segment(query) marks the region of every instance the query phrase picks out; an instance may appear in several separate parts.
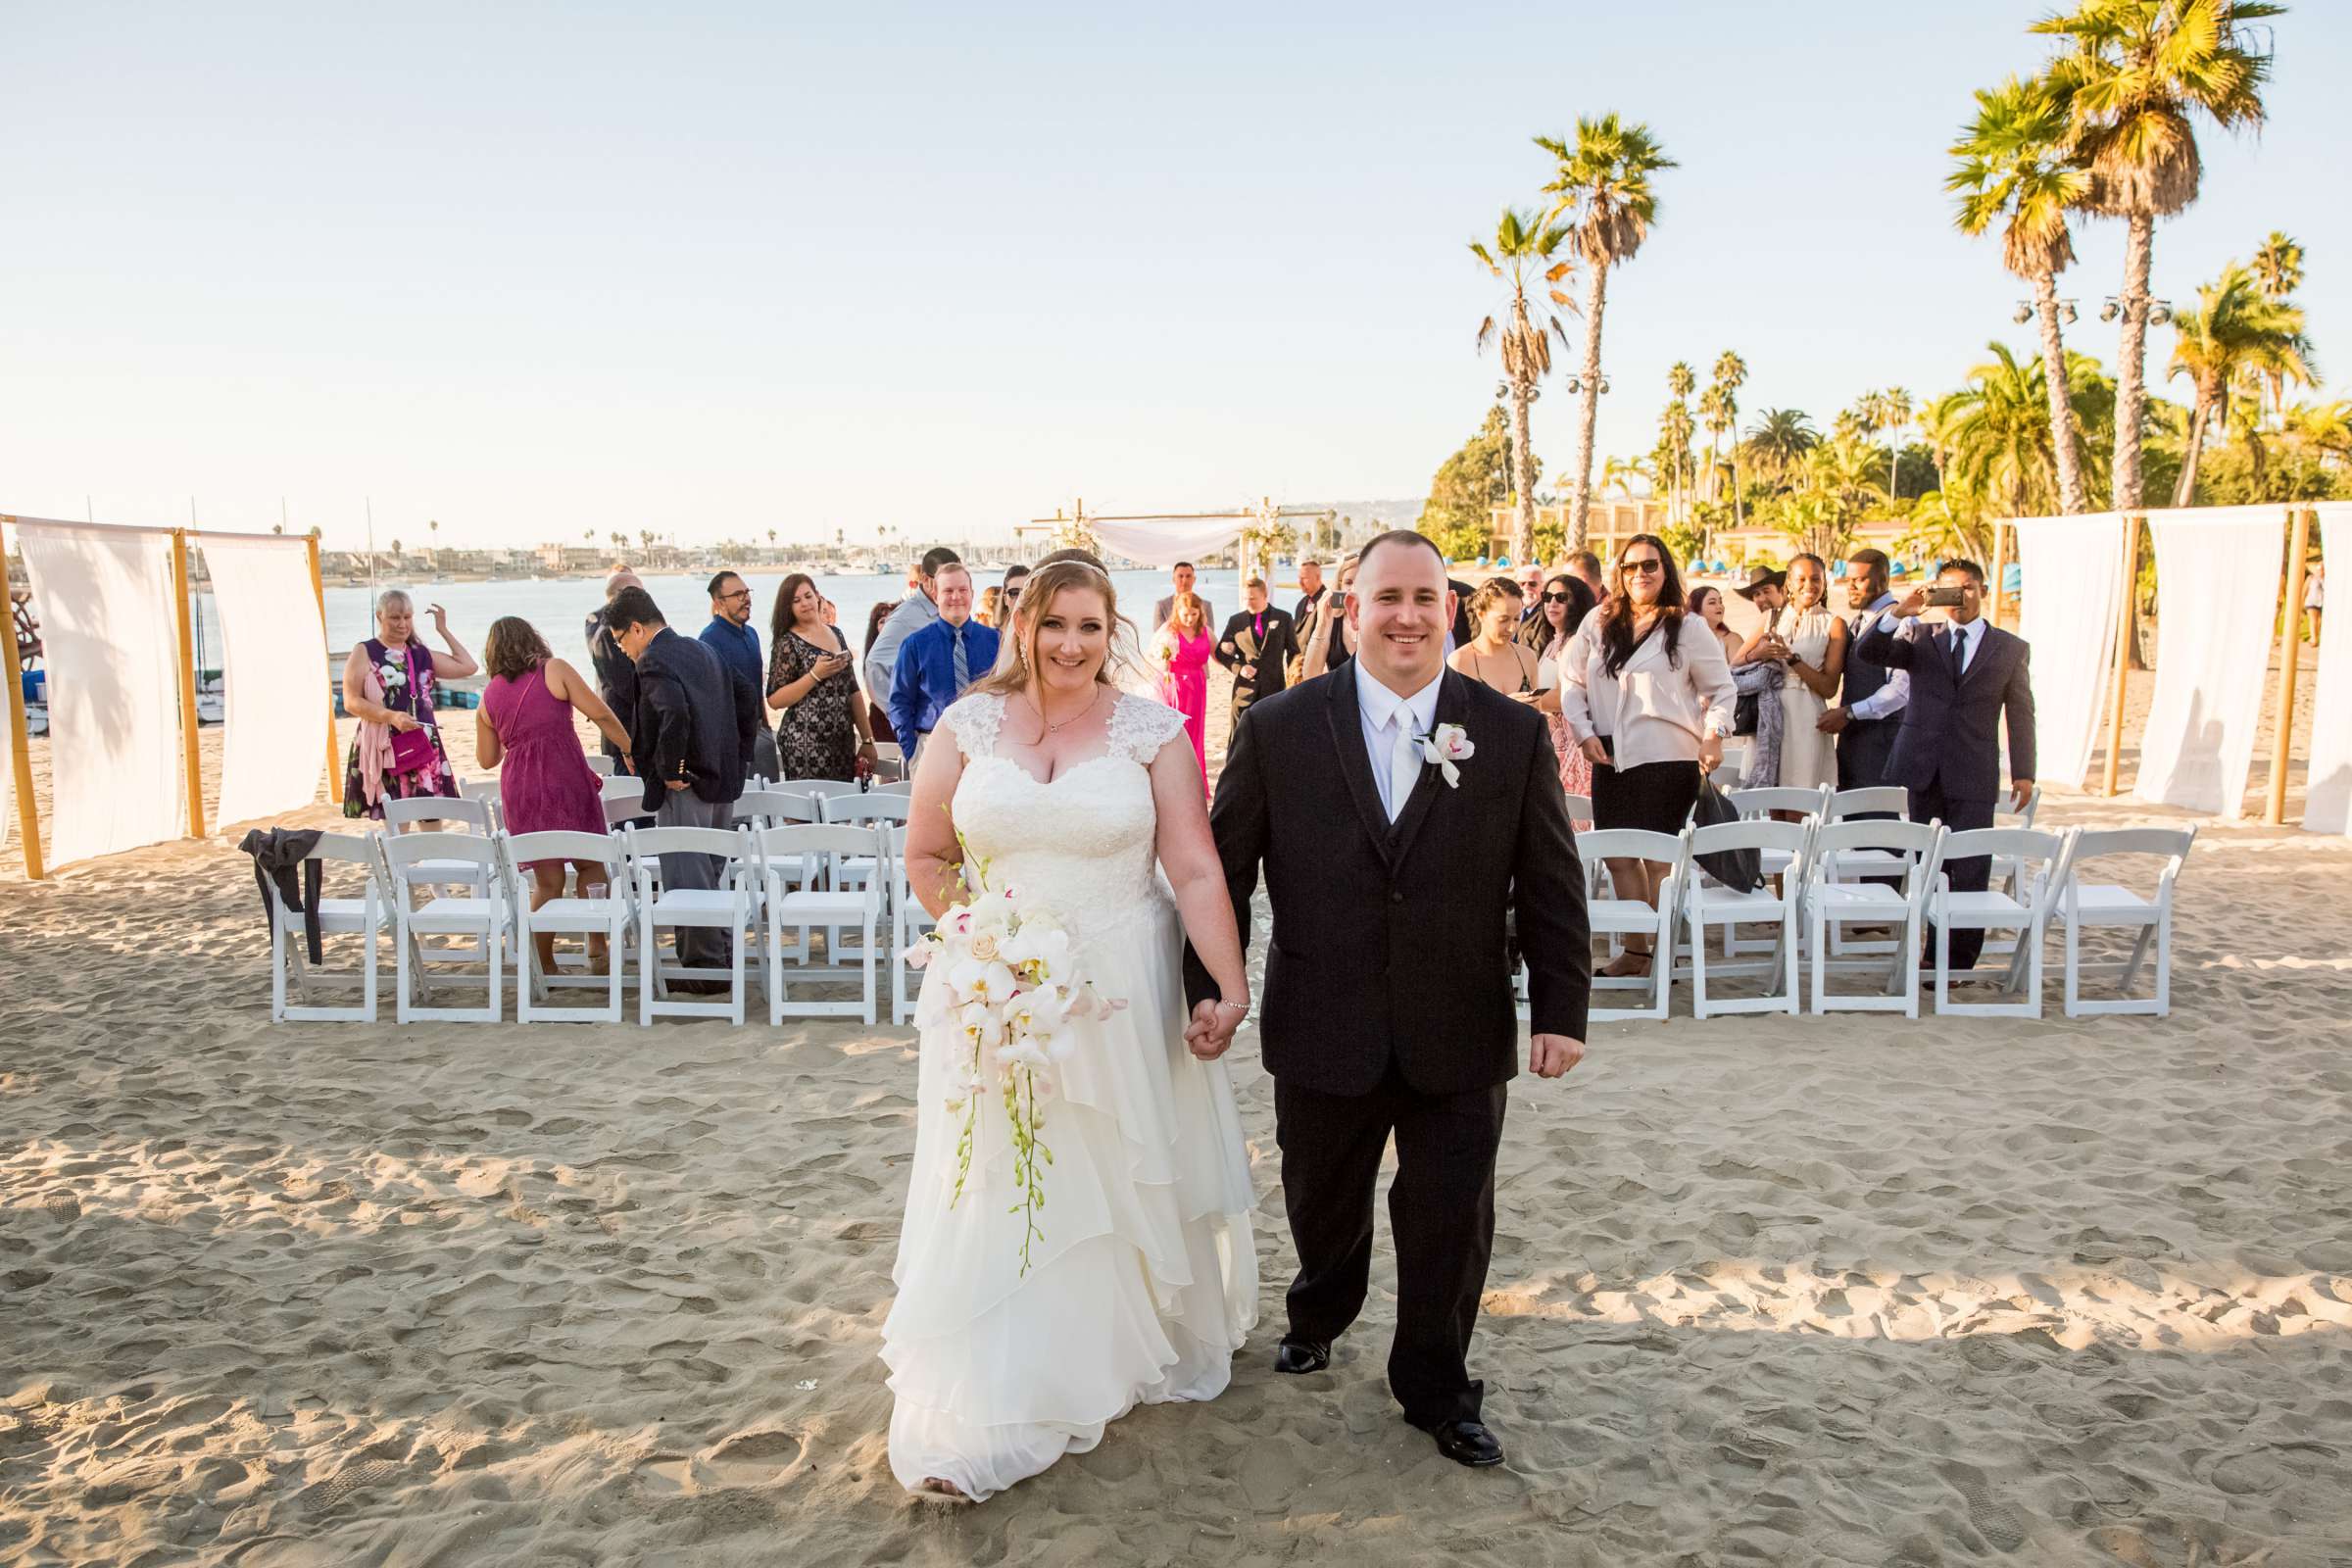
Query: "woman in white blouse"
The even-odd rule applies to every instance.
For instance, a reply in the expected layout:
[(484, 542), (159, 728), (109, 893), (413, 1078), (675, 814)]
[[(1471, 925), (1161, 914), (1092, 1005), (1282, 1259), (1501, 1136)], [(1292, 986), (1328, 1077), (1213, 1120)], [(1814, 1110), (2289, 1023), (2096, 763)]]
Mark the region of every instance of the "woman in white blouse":
[[(1703, 777), (1722, 761), (1722, 741), (1734, 728), (1736, 694), (1720, 642), (1703, 622), (1689, 617), (1678, 566), (1662, 539), (1644, 532), (1627, 542), (1612, 566), (1612, 593), (1573, 646), (1581, 656), (1566, 661), (1560, 694), (1563, 714), (1592, 766), (1592, 816), (1596, 829), (1632, 828), (1676, 835), (1688, 819)], [(1618, 896), (1656, 901), (1663, 868), (1653, 861), (1609, 859), (1608, 866)], [(1602, 970), (1610, 976), (1647, 973), (1651, 955), (1631, 938), (1626, 951)]]

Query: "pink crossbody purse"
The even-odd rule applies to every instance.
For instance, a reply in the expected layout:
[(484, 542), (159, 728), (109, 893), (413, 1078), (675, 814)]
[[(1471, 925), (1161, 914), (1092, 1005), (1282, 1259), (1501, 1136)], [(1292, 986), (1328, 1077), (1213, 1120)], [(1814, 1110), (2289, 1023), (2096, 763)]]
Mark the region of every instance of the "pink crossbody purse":
[[(390, 738), (391, 771), (398, 773), (411, 773), (425, 769), (437, 760), (437, 750), (428, 728), (393, 732)], [(410, 681), (413, 705), (418, 690), (414, 644), (404, 650)]]

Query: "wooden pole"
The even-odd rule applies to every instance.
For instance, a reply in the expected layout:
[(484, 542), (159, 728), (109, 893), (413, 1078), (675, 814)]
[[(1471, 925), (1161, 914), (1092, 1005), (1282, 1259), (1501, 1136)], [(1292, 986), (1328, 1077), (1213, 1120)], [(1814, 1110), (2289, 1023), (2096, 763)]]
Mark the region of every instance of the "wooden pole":
[(186, 529), (172, 530), (172, 573), (174, 587), (188, 831), (193, 838), (207, 837), (202, 791), (201, 761), (191, 611), (190, 578)]
[(1991, 625), (2000, 627), (2003, 584), (2005, 576), (2007, 534), (2007, 523), (1995, 520), (1991, 556), (1991, 575), (1987, 618)]
[(2299, 672), (2300, 625), (2311, 514), (2309, 508), (2295, 507), (2292, 511), (2284, 607), (2279, 640), (2280, 665), (2278, 688), (2274, 751), (2264, 821), (2271, 824), (2283, 824), (2287, 780), (2294, 730), (2294, 713)]
[(2109, 719), (2102, 795), (2111, 798), (2119, 794), (2119, 771), (2129, 669), (2132, 645), (2140, 514), (2127, 512), (2122, 514), (2123, 571), (2118, 629), (2109, 701)]
[[(340, 769), (333, 682), (330, 672), (325, 702), (327, 721), (325, 743), (327, 788), (330, 802), (339, 806), (343, 803), (343, 783)], [(319, 541), (314, 533), (306, 540), (309, 569), (319, 615), (323, 641), (325, 619)]]
[(12, 722), (11, 757), (17, 814), (27, 879), (37, 881), (46, 877), (28, 749), (28, 728), (24, 708), (23, 671), (17, 650), (13, 624), (13, 591), (7, 563), (5, 534), (0, 532), (0, 603), (12, 616), (12, 624), (0, 634), (0, 672), (5, 674)]

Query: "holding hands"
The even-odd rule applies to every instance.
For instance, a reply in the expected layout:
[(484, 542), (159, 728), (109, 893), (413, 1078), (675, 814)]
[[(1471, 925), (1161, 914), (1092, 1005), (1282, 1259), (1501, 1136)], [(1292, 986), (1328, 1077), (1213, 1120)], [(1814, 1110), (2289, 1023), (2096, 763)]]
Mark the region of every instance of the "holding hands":
[(1249, 1004), (1208, 999), (1195, 1004), (1185, 1035), (1187, 1047), (1199, 1060), (1213, 1061), (1225, 1054), (1249, 1010)]

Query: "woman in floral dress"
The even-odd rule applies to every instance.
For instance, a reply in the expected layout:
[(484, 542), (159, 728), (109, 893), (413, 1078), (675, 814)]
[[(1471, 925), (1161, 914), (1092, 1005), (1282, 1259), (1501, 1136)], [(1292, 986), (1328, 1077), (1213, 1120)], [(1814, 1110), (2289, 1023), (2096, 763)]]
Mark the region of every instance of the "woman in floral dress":
[[(478, 664), (450, 632), (444, 608), (437, 604), (427, 607), (446, 653), (432, 653), (415, 635), (414, 604), (405, 590), (391, 589), (379, 596), (376, 606), (377, 635), (359, 644), (347, 659), (343, 677), (344, 709), (361, 722), (348, 758), (344, 802), (345, 816), (382, 819), (384, 800), (434, 796), (455, 798), (460, 792), (436, 723), (435, 694), (438, 680), (467, 678), (478, 672)], [(430, 753), (411, 766), (401, 767), (394, 736), (420, 731), (429, 741)]]

